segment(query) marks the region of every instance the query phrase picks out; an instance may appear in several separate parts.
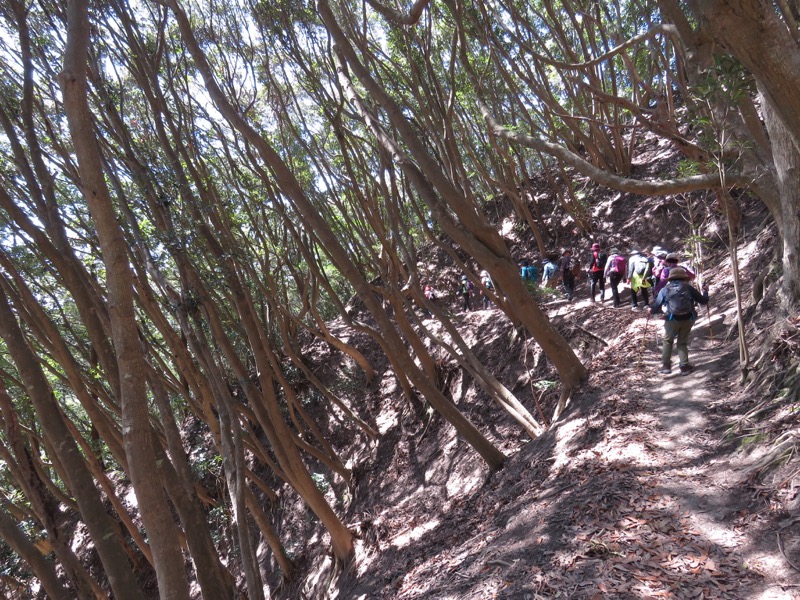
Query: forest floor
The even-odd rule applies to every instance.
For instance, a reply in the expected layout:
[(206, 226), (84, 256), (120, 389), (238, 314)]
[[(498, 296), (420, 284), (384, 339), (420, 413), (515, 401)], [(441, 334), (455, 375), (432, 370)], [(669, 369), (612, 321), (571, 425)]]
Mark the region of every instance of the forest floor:
[[(556, 301), (547, 306), (552, 320), (578, 323), (607, 344), (590, 359), (590, 382), (571, 401), (563, 415), (536, 441), (514, 433), (509, 419), (486, 423), (509, 459), (504, 469), (491, 475), (452, 430), (434, 418), (427, 422), (381, 413), (403, 432), (390, 441), (393, 451), (374, 449), (375, 469), (364, 474), (353, 506), (368, 507), (353, 526), (361, 532), (356, 560), (328, 595), (361, 600), (607, 598), (704, 598), (761, 599), (800, 598), (800, 526), (786, 508), (795, 495), (795, 471), (779, 470), (768, 479), (755, 477), (753, 468), (768, 445), (744, 445), (732, 434), (737, 417), (753, 404), (740, 392), (737, 343), (721, 340), (736, 313), (719, 305), (699, 318), (690, 342), (690, 357), (697, 370), (688, 375), (661, 375), (658, 338), (664, 322), (639, 311), (579, 299), (575, 303)], [(461, 327), (479, 338), (506, 340), (500, 311), (486, 310), (462, 315)], [(453, 399), (463, 410), (473, 396), (455, 394)], [(493, 366), (500, 371), (508, 357), (498, 352)], [(490, 407), (470, 406), (473, 421)]]

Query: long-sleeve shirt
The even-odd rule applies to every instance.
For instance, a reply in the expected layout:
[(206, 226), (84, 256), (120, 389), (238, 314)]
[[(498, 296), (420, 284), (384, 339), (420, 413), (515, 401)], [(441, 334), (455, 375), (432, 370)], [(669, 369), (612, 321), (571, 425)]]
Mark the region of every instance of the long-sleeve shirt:
[(676, 293), (679, 288), (684, 285), (688, 288), (693, 304), (691, 314), (691, 319), (697, 319), (697, 313), (694, 305), (699, 304), (706, 305), (709, 300), (707, 293), (702, 294), (685, 280), (678, 279), (669, 281), (666, 284), (657, 294), (651, 306), (651, 312), (656, 313), (662, 313), (662, 307), (667, 307), (667, 319), (672, 319), (673, 315), (669, 311), (668, 298), (671, 293)]

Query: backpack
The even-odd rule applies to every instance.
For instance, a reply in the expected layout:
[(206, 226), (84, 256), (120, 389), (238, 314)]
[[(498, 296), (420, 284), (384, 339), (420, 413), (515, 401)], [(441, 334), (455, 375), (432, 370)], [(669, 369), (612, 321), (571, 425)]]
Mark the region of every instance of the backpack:
[(469, 295), (473, 288), (473, 285), (471, 281), (462, 281), (459, 290), (460, 295), (465, 296)]
[(694, 302), (691, 292), (691, 286), (685, 282), (681, 282), (680, 285), (673, 286), (668, 284), (665, 300), (667, 311), (669, 317), (686, 317), (694, 312)]
[(612, 263), (609, 272), (618, 274), (624, 276), (626, 272), (627, 262), (624, 256), (618, 255), (614, 255), (612, 258)]
[(557, 269), (557, 265), (553, 262), (547, 262), (544, 266), (544, 276), (548, 279), (552, 279), (556, 275)]
[(521, 271), (522, 273), (522, 279), (530, 281), (534, 281), (538, 280), (538, 269), (534, 266), (523, 266)]
[(639, 255), (633, 259), (631, 281), (631, 289), (636, 292), (643, 288), (649, 288), (653, 286), (652, 276), (653, 272), (653, 262), (646, 257)]
[(592, 257), (592, 261), (590, 266), (591, 270), (596, 271), (603, 271), (607, 263), (608, 257), (604, 252), (594, 251)]

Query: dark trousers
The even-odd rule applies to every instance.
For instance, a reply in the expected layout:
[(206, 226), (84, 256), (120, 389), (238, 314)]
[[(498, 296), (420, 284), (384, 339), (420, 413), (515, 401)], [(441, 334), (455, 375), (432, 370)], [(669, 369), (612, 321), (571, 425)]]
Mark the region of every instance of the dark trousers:
[(594, 302), (596, 292), (596, 288), (599, 288), (599, 292), (601, 297), (601, 302), (604, 298), (605, 284), (605, 279), (603, 271), (599, 270), (600, 271), (591, 271), (591, 298)]
[(470, 300), (470, 295), (468, 294), (464, 294), (462, 295), (463, 301), (463, 310), (467, 311), (471, 311)]
[[(639, 292), (641, 295), (644, 307), (649, 304), (649, 297), (648, 288), (644, 287), (640, 287)], [(632, 286), (630, 291), (631, 297), (631, 306), (637, 307), (637, 293)]]
[(573, 300), (572, 299), (574, 295), (575, 281), (575, 276), (571, 270), (563, 270), (562, 273), (562, 285), (563, 289), (569, 300)]
[(618, 307), (621, 303), (619, 291), (618, 287), (622, 279), (622, 274), (611, 272), (609, 276), (609, 283), (612, 291), (613, 303), (614, 307)]

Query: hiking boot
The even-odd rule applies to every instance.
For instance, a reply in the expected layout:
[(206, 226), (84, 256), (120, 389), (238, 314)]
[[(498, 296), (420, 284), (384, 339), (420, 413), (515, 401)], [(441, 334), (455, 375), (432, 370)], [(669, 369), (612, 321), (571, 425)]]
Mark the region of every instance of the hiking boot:
[(658, 373), (663, 374), (670, 374), (671, 372), (671, 367), (661, 367), (663, 368), (659, 369)]
[(639, 309), (639, 307), (635, 305), (633, 305), (632, 307), (631, 305), (631, 310), (634, 311), (638, 311)]
[(689, 364), (685, 365), (680, 365), (680, 371), (681, 375), (687, 375), (693, 371), (694, 370), (694, 366)]

